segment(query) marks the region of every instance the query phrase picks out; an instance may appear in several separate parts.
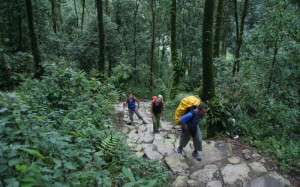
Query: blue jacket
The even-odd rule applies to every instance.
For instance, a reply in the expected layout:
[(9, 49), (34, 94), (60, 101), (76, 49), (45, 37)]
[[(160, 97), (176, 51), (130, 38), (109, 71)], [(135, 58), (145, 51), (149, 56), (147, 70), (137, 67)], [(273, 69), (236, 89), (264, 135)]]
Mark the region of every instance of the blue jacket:
[(192, 128), (198, 126), (202, 118), (202, 116), (197, 114), (196, 111), (199, 109), (194, 109), (194, 112), (189, 112), (181, 117), (181, 118), (178, 120), (182, 123), (187, 125)]

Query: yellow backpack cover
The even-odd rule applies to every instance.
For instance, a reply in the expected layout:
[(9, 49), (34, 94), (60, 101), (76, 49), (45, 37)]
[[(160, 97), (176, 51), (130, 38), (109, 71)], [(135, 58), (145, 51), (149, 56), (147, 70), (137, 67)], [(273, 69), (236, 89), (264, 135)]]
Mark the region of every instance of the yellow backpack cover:
[(175, 122), (175, 124), (179, 125), (179, 120), (181, 116), (183, 116), (188, 108), (193, 106), (197, 106), (201, 103), (201, 99), (198, 98), (194, 96), (188, 96), (186, 97), (182, 99), (181, 99), (180, 103), (175, 112), (174, 118)]

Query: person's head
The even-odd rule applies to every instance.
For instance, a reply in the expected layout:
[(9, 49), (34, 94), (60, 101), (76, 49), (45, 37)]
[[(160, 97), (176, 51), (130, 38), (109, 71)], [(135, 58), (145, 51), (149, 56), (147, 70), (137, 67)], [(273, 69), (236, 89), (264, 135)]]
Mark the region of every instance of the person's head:
[(131, 98), (129, 99), (133, 98), (133, 94), (131, 93), (129, 93), (128, 96), (128, 98)]
[(157, 99), (160, 101), (164, 100), (163, 99), (163, 96), (160, 94), (159, 94)]
[(205, 116), (207, 112), (207, 108), (208, 108), (206, 104), (207, 103), (202, 102), (198, 105), (197, 109), (198, 107), (198, 111), (201, 116)]

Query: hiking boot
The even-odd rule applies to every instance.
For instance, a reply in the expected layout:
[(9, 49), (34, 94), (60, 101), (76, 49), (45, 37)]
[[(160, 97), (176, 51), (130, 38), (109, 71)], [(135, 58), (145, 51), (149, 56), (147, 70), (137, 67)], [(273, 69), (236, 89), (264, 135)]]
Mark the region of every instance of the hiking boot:
[(182, 154), (183, 150), (183, 148), (182, 147), (178, 147), (176, 151), (178, 152), (176, 153)]
[(200, 155), (197, 151), (193, 151), (192, 155), (196, 160), (201, 161), (201, 159)]

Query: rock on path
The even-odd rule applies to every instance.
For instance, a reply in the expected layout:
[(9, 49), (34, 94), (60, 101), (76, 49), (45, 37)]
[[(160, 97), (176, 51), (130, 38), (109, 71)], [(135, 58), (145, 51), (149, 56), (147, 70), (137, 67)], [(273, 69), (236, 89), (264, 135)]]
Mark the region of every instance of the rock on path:
[(153, 134), (152, 121), (150, 117), (150, 102), (144, 102), (140, 101), (140, 110), (143, 116), (150, 123), (145, 125), (134, 114), (134, 124), (130, 125), (127, 109), (123, 110), (123, 103), (119, 103), (114, 106), (116, 112), (117, 128), (124, 136), (128, 144), (132, 148), (132, 152), (141, 157), (146, 157), (149, 159), (158, 159), (162, 162), (166, 163), (169, 169), (173, 174), (173, 180), (168, 186), (183, 187), (201, 186), (206, 187), (238, 186), (245, 187), (282, 187), (291, 185), (289, 181), (277, 173), (272, 172), (268, 172), (262, 163), (264, 160), (260, 155), (253, 153), (248, 149), (243, 150), (242, 155), (233, 155), (232, 148), (235, 146), (223, 141), (203, 141), (202, 161), (199, 162), (192, 157), (193, 145), (191, 140), (185, 148), (183, 155), (179, 154), (175, 151), (179, 144), (180, 132), (180, 128), (175, 126), (170, 122), (166, 121), (162, 121), (159, 133)]

